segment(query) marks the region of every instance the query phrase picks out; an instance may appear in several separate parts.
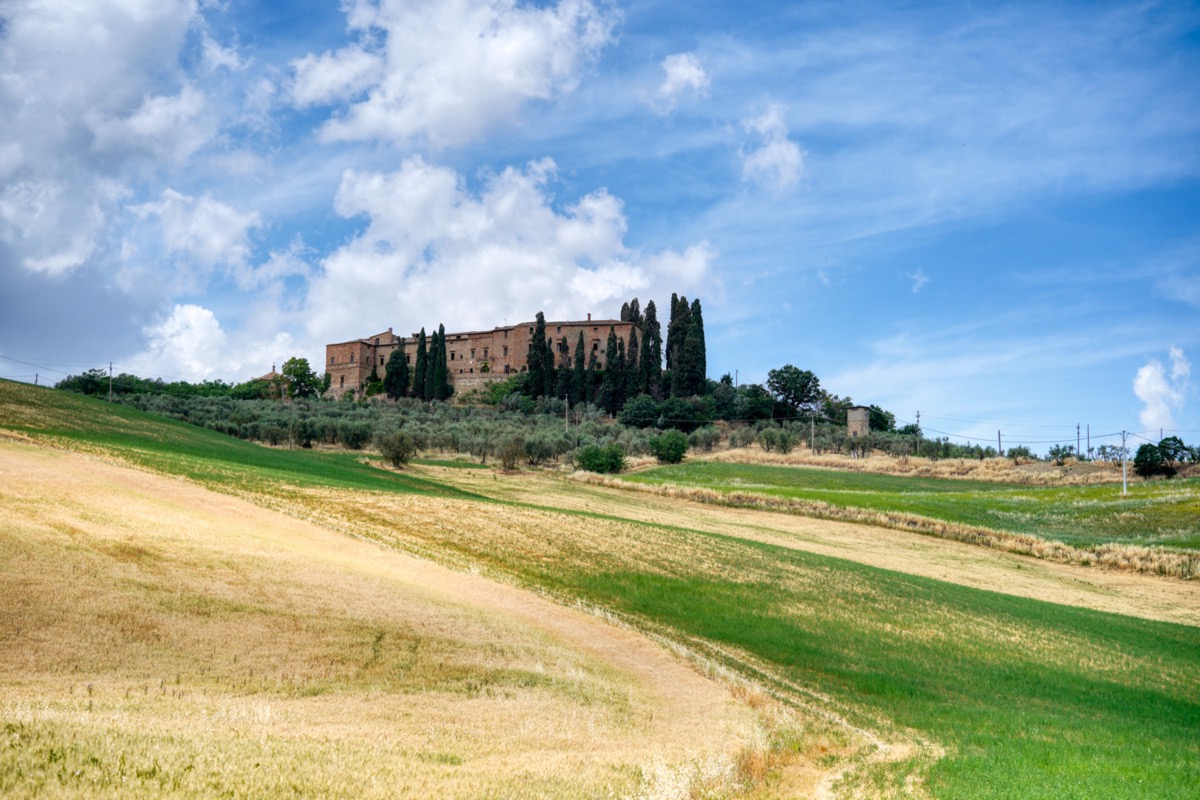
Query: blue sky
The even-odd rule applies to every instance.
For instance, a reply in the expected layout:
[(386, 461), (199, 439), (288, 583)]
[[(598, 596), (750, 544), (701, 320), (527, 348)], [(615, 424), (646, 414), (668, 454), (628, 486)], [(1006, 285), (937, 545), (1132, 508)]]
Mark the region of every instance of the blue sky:
[(1077, 422), (1097, 433), (1168, 428), (1200, 441), (1200, 394), (1190, 366), (1200, 349), (1200, 6), (1194, 3), (758, 3), (661, 3), (424, 1), (0, 0), (0, 376), (53, 380), (95, 365), (166, 378), (244, 380), (295, 354), (321, 365), (324, 345), (393, 327), (467, 329), (550, 316), (614, 315), (629, 296), (665, 305), (672, 291), (703, 300), (711, 377), (729, 372), (754, 382), (785, 362), (815, 371), (826, 389), (955, 435), (1036, 445), (1073, 438)]

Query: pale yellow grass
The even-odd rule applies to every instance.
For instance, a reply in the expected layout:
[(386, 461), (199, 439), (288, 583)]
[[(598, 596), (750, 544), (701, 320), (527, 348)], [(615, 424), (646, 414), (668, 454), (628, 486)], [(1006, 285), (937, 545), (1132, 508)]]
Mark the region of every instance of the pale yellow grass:
[(498, 476), (483, 471), (422, 468), (438, 479), (456, 483), (463, 488), (508, 500), (596, 513), (630, 520), (684, 527), (773, 544), (992, 591), (1150, 619), (1200, 625), (1200, 591), (1191, 583), (1131, 572), (1099, 570), (1000, 551), (899, 530), (743, 508), (696, 503), (684, 498), (637, 492), (568, 480), (554, 474), (530, 472)]
[[(867, 458), (853, 458), (845, 454), (815, 454), (807, 448), (797, 448), (786, 455), (777, 451), (765, 452), (757, 444), (742, 448), (735, 448), (711, 453), (689, 452), (689, 459), (734, 463), (801, 466), (856, 472), (936, 478), (972, 480), (1037, 485), (1082, 485), (1121, 481), (1121, 467), (1107, 462), (1068, 462), (1062, 467), (1043, 462), (1016, 464), (1009, 458), (971, 459), (931, 459), (923, 457), (894, 458), (878, 452)], [(1139, 481), (1130, 467), (1128, 476), (1131, 481)]]
[[(176, 480), (112, 466), (84, 456), (3, 441), (0, 445), (0, 713), (6, 737), (0, 744), (0, 789), (10, 796), (194, 794), (420, 797), (585, 797), (668, 792), (675, 786), (655, 783), (658, 768), (727, 775), (719, 791), (735, 789), (764, 731), (763, 715), (665, 649), (637, 633), (505, 585), (451, 570)], [(453, 530), (460, 535), (478, 523), (460, 509)]]

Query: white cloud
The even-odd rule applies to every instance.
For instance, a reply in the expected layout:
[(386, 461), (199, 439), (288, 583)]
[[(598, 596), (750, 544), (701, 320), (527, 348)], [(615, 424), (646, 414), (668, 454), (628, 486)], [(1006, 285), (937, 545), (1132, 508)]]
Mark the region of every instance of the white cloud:
[(84, 264), (106, 245), (111, 227), (129, 193), (128, 185), (145, 174), (136, 174), (162, 157), (181, 161), (203, 144), (212, 134), (203, 92), (179, 78), (178, 54), (198, 13), (192, 0), (69, 2), (65, 0), (5, 4), (3, 42), (0, 48), (0, 150), (0, 241), (24, 269), (50, 274), (64, 274)]
[(459, 143), (474, 138), (495, 124), (512, 120), (526, 101), (551, 99), (575, 89), (583, 68), (611, 38), (618, 16), (612, 9), (599, 7), (589, 0), (565, 0), (543, 7), (504, 0), (382, 0), (378, 3), (358, 1), (347, 8), (349, 26), (359, 34), (359, 41), (340, 50), (294, 61), (293, 101), (300, 107), (318, 104), (348, 104), (321, 129), (326, 141), (377, 139), (405, 141), (422, 138), (436, 145)]
[(274, 325), (265, 328), (253, 322), (229, 336), (211, 309), (193, 304), (175, 304), (170, 312), (143, 330), (147, 345), (141, 352), (122, 363), (121, 370), (142, 376), (198, 381), (216, 378), (243, 380), (268, 372), (273, 358), (277, 367), (286, 357), (296, 354), (296, 344), (290, 335), (279, 331)]
[(1176, 427), (1174, 413), (1183, 411), (1187, 393), (1190, 388), (1190, 364), (1181, 348), (1171, 347), (1169, 351), (1171, 366), (1169, 375), (1163, 363), (1153, 358), (1138, 370), (1133, 382), (1134, 393), (1143, 404), (1139, 419), (1143, 427), (1150, 429), (1171, 429)]
[(789, 129), (784, 116), (784, 107), (778, 103), (772, 103), (763, 114), (743, 121), (742, 128), (756, 137), (758, 146), (741, 152), (743, 180), (760, 184), (778, 192), (782, 192), (796, 185), (802, 176), (804, 164), (804, 153), (798, 145), (789, 139)]
[(488, 176), (479, 192), (470, 192), (457, 172), (412, 157), (395, 173), (345, 172), (336, 200), (337, 213), (347, 217), (366, 216), (366, 227), (356, 238), (324, 259), (322, 274), (311, 282), (305, 314), (313, 340), (334, 341), (365, 334), (366, 329), (394, 325), (399, 331), (444, 323), (455, 328), (486, 327), (529, 319), (540, 309), (553, 318), (580, 318), (587, 313), (614, 316), (621, 302), (633, 296), (661, 301), (673, 291), (693, 292), (701, 286), (711, 287), (710, 266), (715, 254), (706, 243), (695, 243), (684, 250), (641, 253), (623, 244), (627, 223), (619, 200), (600, 189), (559, 210), (552, 206), (547, 185), (554, 175), (554, 162), (546, 159)]
[(918, 293), (930, 282), (930, 278), (924, 273), (923, 268), (919, 268), (914, 272), (906, 272), (904, 276), (912, 282), (912, 291), (914, 294)]
[(666, 113), (673, 109), (679, 98), (689, 90), (696, 95), (706, 95), (710, 81), (710, 77), (697, 57), (689, 53), (681, 53), (668, 56), (660, 63), (665, 76), (657, 91), (659, 113)]
[(223, 266), (238, 268), (245, 266), (251, 251), (250, 232), (263, 224), (257, 212), (241, 212), (208, 196), (194, 198), (167, 188), (159, 201), (135, 206), (131, 210), (142, 219), (156, 217), (160, 223), (162, 240), (167, 252), (184, 255), (201, 266), (208, 268)]

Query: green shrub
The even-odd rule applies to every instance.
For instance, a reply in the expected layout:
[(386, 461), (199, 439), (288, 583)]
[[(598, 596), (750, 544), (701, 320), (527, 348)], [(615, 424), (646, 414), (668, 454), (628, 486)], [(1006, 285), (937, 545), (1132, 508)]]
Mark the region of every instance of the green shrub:
[(650, 452), (662, 463), (676, 464), (682, 461), (688, 447), (688, 437), (679, 430), (669, 430), (651, 439), (649, 444)]
[(496, 455), (505, 470), (512, 470), (516, 468), (518, 462), (525, 454), (525, 438), (519, 434), (504, 437), (496, 451)]
[(391, 433), (375, 436), (375, 443), (384, 459), (390, 462), (394, 467), (399, 468), (408, 462), (416, 452), (416, 445), (413, 439), (408, 434), (401, 430), (397, 430)]
[(708, 425), (697, 429), (690, 434), (688, 438), (688, 442), (689, 446), (705, 451), (710, 453), (719, 442), (721, 437), (720, 431), (714, 426)]
[(589, 445), (579, 449), (576, 454), (575, 461), (580, 468), (589, 471), (604, 474), (621, 472), (624, 468), (624, 453), (620, 446), (614, 443), (605, 446), (595, 445)]

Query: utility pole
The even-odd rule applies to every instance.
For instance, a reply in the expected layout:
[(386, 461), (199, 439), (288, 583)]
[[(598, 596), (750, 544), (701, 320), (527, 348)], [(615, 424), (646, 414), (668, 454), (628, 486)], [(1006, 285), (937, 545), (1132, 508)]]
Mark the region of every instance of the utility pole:
[(108, 399), (110, 403), (112, 400), (112, 371), (113, 367), (112, 362), (110, 362), (109, 373), (109, 384)]
[(815, 413), (810, 416), (810, 454), (815, 454)]
[(735, 391), (738, 387), (739, 383), (739, 372), (735, 367)]
[(1077, 423), (1077, 441), (1076, 454), (1077, 458), (1081, 457), (1080, 442), (1080, 433), (1081, 427), (1079, 423)]
[(999, 429), (997, 432), (997, 452), (999, 456), (1003, 456), (1002, 441), (1001, 436), (1001, 432)]
[(1090, 460), (1091, 457), (1092, 449), (1090, 443), (1090, 423), (1086, 425), (1087, 437), (1087, 442), (1088, 446), (1087, 451)]
[(35, 386), (39, 385), (38, 384), (39, 378), (39, 373), (35, 373)]
[(1122, 436), (1122, 469), (1123, 487), (1122, 494), (1127, 496), (1127, 450), (1126, 443), (1127, 433), (1123, 430), (1121, 434)]

